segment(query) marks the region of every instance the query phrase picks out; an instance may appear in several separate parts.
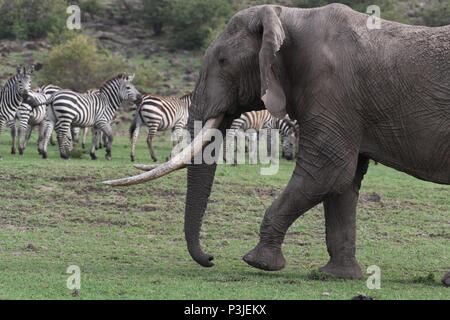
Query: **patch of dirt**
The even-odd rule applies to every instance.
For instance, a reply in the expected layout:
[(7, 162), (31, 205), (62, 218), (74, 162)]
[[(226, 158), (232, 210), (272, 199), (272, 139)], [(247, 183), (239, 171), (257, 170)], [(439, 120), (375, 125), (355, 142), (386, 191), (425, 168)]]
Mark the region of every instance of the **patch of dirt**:
[(92, 181), (97, 180), (97, 178), (90, 176), (56, 176), (58, 177), (54, 177), (50, 178), (50, 180), (60, 182), (67, 182), (82, 181), (86, 182), (87, 181)]

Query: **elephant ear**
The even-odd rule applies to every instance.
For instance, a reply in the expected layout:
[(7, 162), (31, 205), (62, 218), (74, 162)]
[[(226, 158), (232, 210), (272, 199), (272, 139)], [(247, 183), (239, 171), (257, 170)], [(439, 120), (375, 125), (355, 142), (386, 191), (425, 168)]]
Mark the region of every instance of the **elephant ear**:
[(264, 6), (258, 13), (258, 19), (263, 30), (262, 37), (262, 45), (259, 55), (259, 59), (261, 79), (261, 98), (269, 112), (274, 116), (281, 119), (287, 114), (286, 107), (286, 97), (281, 82), (281, 69), (280, 60), (277, 55), (286, 37), (280, 18), (282, 7)]

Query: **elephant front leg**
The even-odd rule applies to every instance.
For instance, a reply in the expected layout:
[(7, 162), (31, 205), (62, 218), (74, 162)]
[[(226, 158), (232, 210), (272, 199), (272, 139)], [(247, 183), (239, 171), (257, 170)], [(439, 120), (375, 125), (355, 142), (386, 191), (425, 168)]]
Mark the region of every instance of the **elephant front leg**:
[(347, 279), (358, 279), (362, 277), (361, 269), (355, 257), (356, 251), (356, 209), (362, 180), (368, 168), (369, 160), (360, 156), (354, 180), (347, 190), (341, 194), (329, 197), (324, 202), (326, 229), (326, 242), (330, 260), (327, 265), (321, 268), (320, 271), (331, 274), (336, 277)]
[[(268, 271), (274, 271), (281, 270), (285, 265), (285, 260), (283, 256), (281, 248), (287, 231), (294, 221), (314, 206), (321, 202), (323, 196), (317, 196), (311, 197), (308, 189), (314, 189), (314, 186), (310, 185), (308, 180), (296, 173), (294, 173), (287, 187), (266, 212), (260, 231), (260, 240), (258, 245), (243, 258), (246, 263), (256, 268)], [(314, 194), (326, 194), (317, 190), (317, 192), (313, 191)]]

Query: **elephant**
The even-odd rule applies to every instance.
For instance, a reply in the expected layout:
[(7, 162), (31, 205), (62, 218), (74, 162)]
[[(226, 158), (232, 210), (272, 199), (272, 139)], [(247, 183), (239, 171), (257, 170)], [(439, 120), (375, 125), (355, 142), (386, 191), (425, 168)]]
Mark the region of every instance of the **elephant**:
[[(320, 203), (324, 204), (327, 249), (330, 259), (321, 271), (343, 279), (357, 279), (362, 277), (362, 271), (356, 257), (356, 212), (360, 187), (371, 160), (423, 180), (445, 185), (450, 185), (450, 26), (432, 28), (406, 25), (380, 19), (381, 29), (369, 28), (369, 16), (355, 11), (345, 5), (334, 4), (318, 8), (304, 9), (270, 5), (252, 7), (239, 12), (231, 18), (224, 30), (208, 48), (204, 56), (190, 111), (188, 126), (193, 140), (187, 148), (169, 161), (158, 166), (137, 165), (138, 169), (146, 171), (138, 175), (104, 183), (113, 186), (127, 186), (149, 181), (187, 167), (187, 191), (185, 213), (185, 236), (189, 253), (196, 262), (205, 267), (213, 267), (213, 256), (203, 251), (198, 237), (213, 183), (217, 165), (203, 161), (192, 163), (191, 159), (203, 151), (211, 142), (213, 127), (223, 131), (244, 112), (266, 108), (274, 117), (281, 118), (287, 114), (299, 124), (298, 150), (294, 172), (286, 187), (267, 210), (260, 227), (259, 244), (242, 258), (249, 266), (268, 271), (281, 270), (285, 265), (282, 246), (287, 230), (299, 217)], [(195, 138), (193, 129), (195, 121), (201, 121), (203, 128)], [(449, 283), (450, 273), (444, 276), (443, 283)]]

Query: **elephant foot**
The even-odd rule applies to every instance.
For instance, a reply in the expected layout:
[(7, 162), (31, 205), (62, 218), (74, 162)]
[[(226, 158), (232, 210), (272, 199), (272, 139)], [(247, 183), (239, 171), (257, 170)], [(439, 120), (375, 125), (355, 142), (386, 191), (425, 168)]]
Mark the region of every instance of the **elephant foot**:
[(356, 259), (352, 259), (354, 260), (348, 262), (342, 263), (337, 263), (332, 261), (328, 262), (328, 264), (323, 267), (318, 270), (331, 275), (334, 277), (342, 279), (358, 279), (362, 278), (362, 272), (360, 267)]
[(97, 160), (97, 157), (95, 153), (90, 153), (91, 160)]
[(262, 270), (269, 271), (278, 271), (284, 268), (286, 262), (280, 249), (276, 249), (260, 244), (258, 244), (253, 250), (246, 254), (243, 258), (244, 261), (251, 266)]
[(442, 282), (445, 285), (443, 286), (450, 287), (450, 272), (449, 272), (443, 277)]

